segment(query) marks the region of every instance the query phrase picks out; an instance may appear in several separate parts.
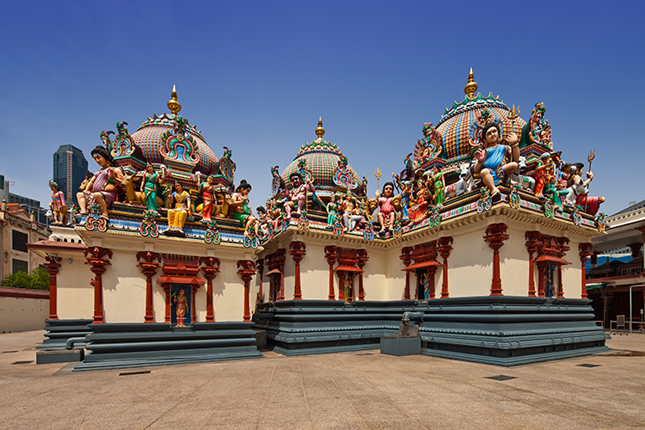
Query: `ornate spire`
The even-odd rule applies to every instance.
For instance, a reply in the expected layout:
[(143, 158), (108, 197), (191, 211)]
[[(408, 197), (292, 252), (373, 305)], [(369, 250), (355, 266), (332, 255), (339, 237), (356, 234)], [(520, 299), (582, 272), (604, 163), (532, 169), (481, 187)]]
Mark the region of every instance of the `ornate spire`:
[(318, 127), (316, 128), (315, 132), (318, 137), (322, 139), (322, 138), (325, 133), (325, 129), (323, 128), (322, 119), (323, 118), (320, 118), (318, 123)]
[(172, 114), (177, 115), (181, 109), (181, 105), (177, 100), (177, 94), (175, 85), (173, 85), (173, 89), (171, 95), (171, 100), (168, 101), (167, 105), (170, 110)]
[(478, 84), (474, 81), (474, 77), (473, 72), (471, 67), (469, 72), (468, 81), (465, 87), (464, 86), (464, 91), (467, 96), (469, 99), (473, 99), (478, 88)]

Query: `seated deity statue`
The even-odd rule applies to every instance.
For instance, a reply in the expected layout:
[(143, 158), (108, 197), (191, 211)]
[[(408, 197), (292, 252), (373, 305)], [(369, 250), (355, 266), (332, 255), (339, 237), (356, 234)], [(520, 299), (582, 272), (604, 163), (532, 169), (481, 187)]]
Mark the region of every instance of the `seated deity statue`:
[(497, 186), (502, 180), (504, 175), (511, 175), (518, 167), (517, 161), (519, 158), (519, 144), (517, 135), (511, 132), (505, 140), (511, 146), (501, 144), (502, 139), (500, 126), (496, 123), (490, 122), (483, 127), (482, 134), (482, 139), (485, 149), (479, 148), (474, 155), (476, 161), (473, 167), (474, 172), (479, 173), (483, 183), (488, 189), (492, 197), (496, 197), (500, 192)]

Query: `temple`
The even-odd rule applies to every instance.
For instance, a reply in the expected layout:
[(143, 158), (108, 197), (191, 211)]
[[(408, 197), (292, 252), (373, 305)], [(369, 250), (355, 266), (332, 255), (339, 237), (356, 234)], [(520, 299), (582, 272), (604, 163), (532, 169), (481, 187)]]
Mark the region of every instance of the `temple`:
[(471, 69), (462, 101), (447, 109), (436, 124), (424, 123), (421, 137), (402, 154), (403, 170), (380, 183), (383, 172), (376, 170), (377, 192), (368, 196), (366, 177), (355, 172), (338, 144), (329, 141), (320, 118), (313, 140), (302, 145), (286, 168), (271, 167), (272, 187), (265, 206), (250, 208), (247, 199), (253, 187), (243, 179), (236, 182), (233, 149), (226, 148), (218, 160), (199, 131), (180, 115), (181, 106), (173, 87), (168, 114), (150, 117), (131, 135), (125, 122), (116, 123), (117, 132), (100, 132), (101, 142), (91, 153), (101, 169), (79, 189), (79, 207), (66, 224), (53, 225), (51, 238), (29, 245), (48, 261), (51, 297), (48, 333), (42, 349), (82, 344), (90, 352), (75, 370), (259, 357), (255, 338), (266, 336), (267, 348), (289, 355), (378, 348), (382, 336), (396, 333), (404, 311), (418, 314), (423, 354), (506, 366), (604, 351), (606, 334), (592, 322), (593, 312), (587, 299), (584, 263), (593, 253), (591, 239), (603, 234), (603, 214), (596, 215), (604, 198), (587, 196), (592, 173), (583, 174), (584, 163), (565, 163), (561, 151), (554, 151), (545, 105), (537, 102), (527, 122), (498, 97), (480, 94)]

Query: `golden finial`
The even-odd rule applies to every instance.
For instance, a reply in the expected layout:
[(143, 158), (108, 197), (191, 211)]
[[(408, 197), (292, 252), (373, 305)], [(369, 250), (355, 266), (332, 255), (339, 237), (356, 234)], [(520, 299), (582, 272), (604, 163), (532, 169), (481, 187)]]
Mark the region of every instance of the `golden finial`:
[(473, 99), (478, 88), (478, 84), (474, 81), (474, 77), (473, 72), (471, 66), (468, 78), (468, 82), (464, 88), (465, 93), (469, 99)]
[(322, 120), (321, 116), (318, 123), (318, 126), (315, 131), (315, 132), (318, 137), (318, 138), (322, 139), (322, 138), (325, 133), (325, 129), (323, 127)]
[(168, 101), (167, 105), (170, 110), (172, 114), (177, 115), (181, 109), (181, 105), (177, 100), (177, 93), (175, 85), (173, 85), (173, 89), (171, 95), (171, 100)]

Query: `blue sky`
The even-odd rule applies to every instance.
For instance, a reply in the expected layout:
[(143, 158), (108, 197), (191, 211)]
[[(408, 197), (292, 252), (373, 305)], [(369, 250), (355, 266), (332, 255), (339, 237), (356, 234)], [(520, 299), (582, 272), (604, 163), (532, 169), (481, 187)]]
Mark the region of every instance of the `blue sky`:
[[(641, 23), (645, 2), (555, 1), (530, 2), (332, 1), (319, 2), (253, 1), (223, 2), (119, 1), (27, 1), (4, 3), (0, 77), (0, 173), (14, 183), (10, 191), (40, 200), (45, 207), (51, 198), (46, 182), (52, 175), (52, 155), (61, 144), (74, 144), (87, 154), (99, 143), (100, 130), (115, 130), (115, 122), (126, 121), (132, 134), (149, 115), (164, 113), (174, 83), (177, 87), (183, 116), (196, 125), (219, 158), (223, 145), (232, 149), (237, 168), (236, 183), (244, 178), (254, 186), (250, 198), (254, 207), (264, 203), (270, 191), (270, 166), (287, 167), (302, 144), (315, 138), (314, 129), (322, 115), (327, 138), (340, 146), (359, 175), (369, 177), (369, 194), (375, 191), (374, 169), (379, 166), (386, 176), (403, 168), (402, 157), (411, 152), (425, 122), (437, 123), (445, 108), (464, 98), (463, 89), (471, 66), (481, 93), (499, 95), (505, 103), (519, 105), (525, 121), (536, 102), (545, 102), (555, 145), (568, 162), (585, 161), (590, 149), (596, 150), (590, 194), (608, 197), (601, 210), (609, 214), (645, 197), (640, 185), (645, 153), (642, 126), (645, 110), (642, 99), (645, 28)], [(90, 170), (98, 168), (90, 159)]]

